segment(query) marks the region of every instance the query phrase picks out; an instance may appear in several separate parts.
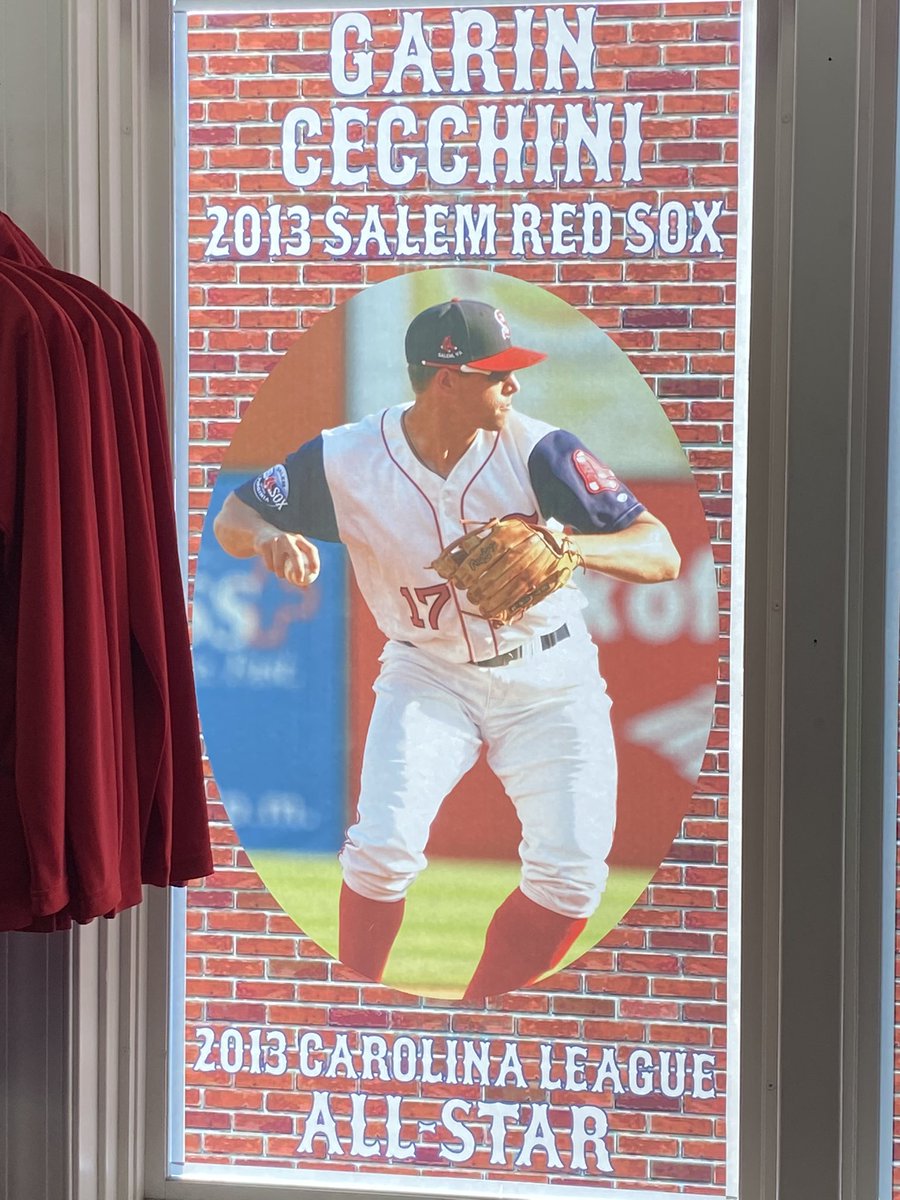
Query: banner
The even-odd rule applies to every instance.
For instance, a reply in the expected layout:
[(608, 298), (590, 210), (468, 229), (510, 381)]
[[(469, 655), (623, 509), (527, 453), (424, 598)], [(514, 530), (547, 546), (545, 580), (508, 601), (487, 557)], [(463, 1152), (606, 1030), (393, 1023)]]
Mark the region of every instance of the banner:
[[(198, 14), (189, 16), (191, 387), (195, 654), (221, 869), (189, 896), (185, 1163), (292, 1170), (312, 1184), (324, 1170), (464, 1193), (529, 1195), (553, 1185), (726, 1194), (726, 974), (729, 513), (734, 307), (738, 24), (727, 3), (576, 6)], [(577, 566), (547, 580), (557, 555)]]

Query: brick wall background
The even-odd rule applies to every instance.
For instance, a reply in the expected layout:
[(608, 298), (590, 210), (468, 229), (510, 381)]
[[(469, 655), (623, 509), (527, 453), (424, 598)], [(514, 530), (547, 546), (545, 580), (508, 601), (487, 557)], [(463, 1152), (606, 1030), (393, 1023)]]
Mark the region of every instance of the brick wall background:
[[(715, 723), (695, 793), (678, 838), (640, 902), (599, 946), (540, 988), (503, 997), (483, 1011), (404, 995), (361, 981), (306, 939), (261, 885), (227, 820), (212, 778), (208, 784), (218, 872), (208, 885), (190, 889), (187, 939), (186, 1154), (188, 1162), (349, 1169), (324, 1159), (323, 1140), (317, 1138), (315, 1163), (296, 1155), (313, 1081), (298, 1076), (293, 1041), (301, 1030), (378, 1032), (389, 1040), (400, 1032), (489, 1039), (497, 1056), (504, 1041), (517, 1040), (522, 1058), (534, 1058), (540, 1041), (638, 1047), (711, 1051), (716, 1056), (716, 1100), (602, 1095), (610, 1122), (613, 1177), (546, 1170), (540, 1152), (530, 1173), (489, 1168), (486, 1146), (453, 1176), (581, 1183), (722, 1195), (725, 1189), (726, 981), (730, 534), (739, 20), (736, 0), (669, 0), (658, 3), (605, 3), (596, 24), (595, 78), (600, 99), (614, 102), (614, 131), (620, 128), (624, 100), (644, 101), (642, 182), (623, 186), (618, 163), (613, 184), (527, 191), (529, 200), (604, 199), (618, 212), (633, 200), (722, 199), (722, 254), (629, 256), (620, 229), (602, 258), (513, 259), (503, 230), (494, 267), (542, 285), (584, 311), (624, 349), (654, 390), (684, 445), (705, 510), (720, 583), (721, 658)], [(205, 255), (213, 225), (207, 207), (303, 203), (318, 212), (337, 200), (352, 208), (396, 199), (386, 192), (329, 192), (327, 179), (301, 197), (286, 185), (280, 168), (281, 120), (293, 105), (313, 102), (326, 116), (334, 93), (328, 75), (330, 14), (251, 11), (189, 18), (190, 224), (190, 527), (193, 564), (209, 494), (234, 425), (285, 348), (323, 313), (364, 287), (424, 261), (330, 260), (317, 240), (302, 259)], [(246, 1047), (241, 1072), (195, 1069), (205, 1029), (240, 1029)], [(281, 1075), (253, 1073), (252, 1030), (268, 1027), (288, 1034), (288, 1071)], [(415, 1159), (402, 1165), (369, 1160), (364, 1171), (443, 1176), (450, 1168), (435, 1157), (436, 1145), (421, 1145)], [(435, 1119), (442, 1088), (392, 1083), (390, 1091), (415, 1097), (409, 1116)], [(378, 78), (389, 65), (386, 50), (397, 38), (396, 13), (375, 14)], [(585, 1096), (554, 1093), (550, 1120), (565, 1142), (566, 1105)], [(334, 1111), (349, 1114), (351, 1081), (333, 1080)], [(449, 24), (443, 9), (432, 44), (446, 47)], [(413, 205), (425, 198), (418, 179), (404, 194)], [(448, 200), (488, 198), (465, 185)], [(502, 209), (523, 195), (490, 192)], [(378, 111), (384, 99), (343, 99)], [(453, 1093), (476, 1100), (480, 1089), (458, 1087)], [(574, 92), (552, 97), (558, 104), (584, 95)]]

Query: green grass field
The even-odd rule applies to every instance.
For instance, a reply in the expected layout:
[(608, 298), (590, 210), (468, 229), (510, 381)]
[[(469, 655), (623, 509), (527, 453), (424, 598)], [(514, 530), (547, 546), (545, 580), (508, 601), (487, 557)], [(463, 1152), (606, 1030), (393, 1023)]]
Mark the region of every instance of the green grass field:
[[(387, 967), (384, 983), (405, 991), (440, 998), (459, 998), (481, 953), (486, 927), (495, 909), (519, 883), (518, 863), (475, 860), (433, 859), (410, 891), (404, 922)], [(340, 866), (334, 857), (274, 851), (252, 852), (253, 865), (278, 903), (306, 934), (331, 955), (336, 957), (338, 941), (338, 899), (341, 882)], [(602, 903), (568, 956), (570, 962), (597, 943), (622, 917), (635, 902), (653, 875), (651, 870), (613, 868)]]

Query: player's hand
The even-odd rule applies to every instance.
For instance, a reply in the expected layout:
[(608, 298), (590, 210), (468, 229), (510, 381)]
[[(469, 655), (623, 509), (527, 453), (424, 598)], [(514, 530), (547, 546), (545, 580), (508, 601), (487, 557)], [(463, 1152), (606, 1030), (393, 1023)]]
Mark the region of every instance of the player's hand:
[(316, 547), (299, 534), (282, 532), (274, 529), (259, 531), (254, 540), (254, 549), (269, 570), (279, 578), (299, 588), (306, 588), (316, 580), (320, 570), (320, 561)]

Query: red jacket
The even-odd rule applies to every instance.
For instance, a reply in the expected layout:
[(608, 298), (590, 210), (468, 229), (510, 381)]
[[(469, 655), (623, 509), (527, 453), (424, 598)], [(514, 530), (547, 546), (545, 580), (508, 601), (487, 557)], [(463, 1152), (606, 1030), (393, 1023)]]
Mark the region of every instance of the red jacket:
[(172, 501), (173, 492), (159, 356), (145, 327), (128, 310), (87, 281), (53, 270), (30, 240), (0, 213), (0, 371), (16, 385), (5, 390), (0, 425), (3, 598), (0, 614), (0, 695), (16, 697), (0, 723), (0, 929), (63, 927), (139, 903), (142, 882), (166, 885), (209, 874), (212, 869), (194, 688)]

